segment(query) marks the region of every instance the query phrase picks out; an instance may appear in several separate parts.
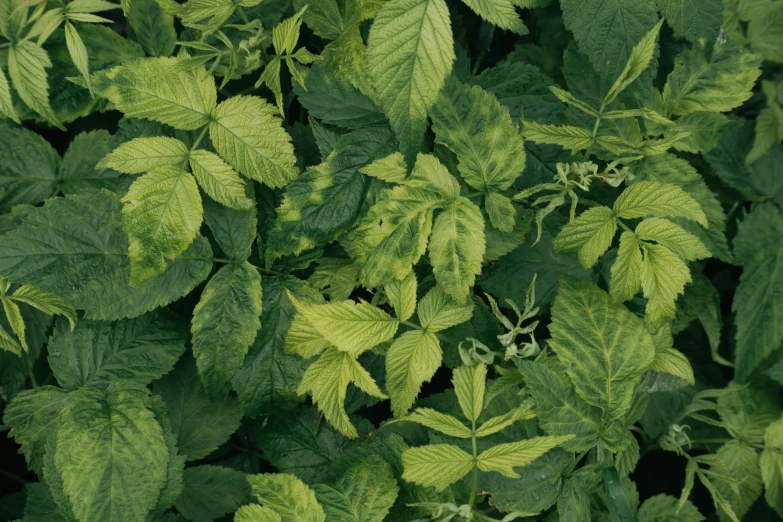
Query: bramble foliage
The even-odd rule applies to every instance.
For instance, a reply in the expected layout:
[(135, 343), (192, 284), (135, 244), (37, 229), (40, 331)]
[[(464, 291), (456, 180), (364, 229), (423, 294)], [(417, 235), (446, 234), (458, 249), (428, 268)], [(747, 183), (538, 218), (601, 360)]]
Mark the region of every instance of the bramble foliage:
[(783, 0), (0, 0), (0, 435), (0, 522), (446, 522), (534, 520), (542, 522), (767, 522), (783, 518), (783, 511)]

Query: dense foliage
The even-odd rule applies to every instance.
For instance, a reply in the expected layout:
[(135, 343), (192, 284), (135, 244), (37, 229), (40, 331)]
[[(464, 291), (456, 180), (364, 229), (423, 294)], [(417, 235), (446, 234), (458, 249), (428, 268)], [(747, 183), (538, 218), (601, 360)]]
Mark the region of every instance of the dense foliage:
[(51, 522), (306, 522), (457, 521), (767, 522), (783, 516), (783, 8), (782, 0), (317, 0), (71, 0), (0, 0), (0, 521)]

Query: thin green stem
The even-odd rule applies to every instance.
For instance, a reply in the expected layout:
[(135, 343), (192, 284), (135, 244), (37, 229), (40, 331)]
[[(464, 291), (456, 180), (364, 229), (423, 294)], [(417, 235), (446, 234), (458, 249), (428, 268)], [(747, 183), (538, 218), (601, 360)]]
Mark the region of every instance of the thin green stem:
[(622, 229), (628, 232), (634, 233), (633, 232), (628, 226), (618, 219), (617, 222)]
[(32, 388), (37, 388), (38, 386), (38, 384), (32, 369), (31, 369), (28, 374), (31, 384), (34, 387)]
[(27, 483), (28, 482), (19, 476), (7, 470), (0, 468), (0, 474), (4, 475), (6, 477), (23, 485)]
[(478, 492), (478, 474), (477, 457), (478, 455), (477, 450), (476, 425), (475, 418), (472, 421), (472, 449), (473, 459), (472, 480), (471, 495), (470, 493), (469, 504), (470, 508), (472, 509), (474, 505), (476, 496)]
[(199, 145), (203, 138), (205, 136), (209, 126), (205, 126), (202, 130), (201, 132), (194, 143), (191, 147), (189, 151), (190, 152), (194, 151), (198, 145)]
[(421, 326), (416, 324), (412, 322), (403, 320), (404, 321), (400, 321), (400, 323), (411, 328), (419, 330), (424, 330)]

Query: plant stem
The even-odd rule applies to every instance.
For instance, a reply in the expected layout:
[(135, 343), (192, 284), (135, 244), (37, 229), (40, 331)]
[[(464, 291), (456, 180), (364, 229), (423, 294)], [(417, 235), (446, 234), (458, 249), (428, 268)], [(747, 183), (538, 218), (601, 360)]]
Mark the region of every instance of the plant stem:
[(472, 448), (473, 458), (472, 481), (472, 486), (469, 501), (469, 505), (472, 511), (478, 490), (478, 478), (477, 455), (477, 441), (475, 433), (476, 433), (476, 424), (475, 420), (472, 420)]
[(28, 373), (29, 378), (32, 386), (34, 387), (32, 388), (36, 388), (38, 387), (38, 383), (32, 370), (32, 368)]
[(191, 152), (196, 149), (197, 145), (198, 146), (205, 135), (208, 129), (208, 126), (205, 126), (190, 149), (189, 152)]

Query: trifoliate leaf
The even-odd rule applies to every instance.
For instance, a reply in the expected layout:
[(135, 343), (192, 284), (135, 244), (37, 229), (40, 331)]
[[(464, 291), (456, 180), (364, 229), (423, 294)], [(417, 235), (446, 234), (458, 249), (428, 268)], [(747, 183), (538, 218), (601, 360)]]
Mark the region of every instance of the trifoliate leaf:
[(585, 451), (591, 448), (598, 442), (601, 428), (601, 413), (599, 409), (588, 404), (574, 392), (574, 387), (563, 374), (557, 372), (542, 364), (522, 360), (519, 367), (527, 385), (526, 389), (534, 399), (536, 415), (543, 430), (552, 435), (563, 435), (574, 434), (574, 438), (562, 444), (564, 449), (571, 451)]
[(165, 137), (142, 137), (125, 142), (113, 150), (98, 163), (97, 168), (110, 168), (126, 174), (138, 174), (150, 171), (160, 167), (183, 165), (188, 157), (188, 149), (183, 142), (175, 138)]
[(239, 471), (225, 467), (208, 465), (187, 468), (184, 472), (182, 493), (174, 504), (178, 511), (189, 520), (193, 522), (210, 522), (232, 512), (236, 511), (239, 506), (250, 501), (250, 488), (245, 474)]
[(202, 206), (197, 184), (192, 175), (177, 167), (161, 167), (136, 179), (123, 198), (123, 211), (130, 244), (128, 253), (131, 261), (131, 273), (130, 284), (134, 286), (143, 281), (161, 273), (167, 268), (166, 260), (176, 258), (187, 249), (197, 234), (202, 223)]
[(576, 151), (586, 149), (592, 145), (595, 139), (589, 130), (565, 125), (561, 126), (548, 124), (542, 124), (531, 121), (526, 121), (523, 126), (522, 133), (527, 140), (542, 144), (558, 145), (575, 153)]
[(649, 181), (640, 181), (627, 188), (617, 199), (614, 204), (615, 215), (621, 218), (629, 219), (654, 215), (661, 217), (683, 217), (697, 222), (704, 227), (708, 227), (708, 221), (698, 202), (686, 192), (678, 186)]
[(608, 105), (645, 70), (653, 59), (656, 47), (656, 42), (663, 20), (660, 20), (657, 24), (644, 35), (638, 43), (634, 45), (624, 69), (617, 78), (604, 99), (604, 105)]
[(421, 326), (428, 332), (437, 332), (465, 322), (469, 321), (473, 315), (474, 306), (472, 302), (468, 302), (464, 304), (458, 304), (449, 296), (444, 291), (440, 286), (436, 286), (429, 291), (421, 300), (418, 306), (417, 313)]
[(578, 257), (583, 268), (587, 269), (592, 267), (611, 245), (617, 229), (617, 221), (612, 210), (606, 207), (601, 206), (592, 208), (584, 212), (572, 222), (565, 225), (553, 242), (556, 251), (560, 253), (569, 253), (578, 252)]
[(685, 261), (692, 261), (712, 256), (699, 239), (671, 221), (660, 218), (647, 218), (637, 225), (635, 231), (636, 235), (640, 240), (647, 241), (654, 241), (672, 251)]
[(677, 255), (667, 248), (653, 244), (644, 244), (642, 248), (644, 254), (644, 258), (641, 268), (641, 285), (645, 296), (648, 300), (646, 311), (648, 317), (653, 324), (660, 325), (664, 320), (673, 318), (676, 310), (675, 303), (679, 295), (683, 293), (685, 285), (691, 281), (690, 271), (687, 266)]
[(474, 460), (472, 456), (456, 446), (445, 444), (436, 444), (406, 449), (402, 455), (404, 470), (403, 479), (427, 487), (435, 487), (437, 491), (441, 491), (464, 476), (473, 468)]
[[(669, 75), (663, 92), (664, 102), (669, 112), (678, 115), (686, 115), (696, 111), (725, 112), (740, 105), (751, 96), (752, 88), (760, 74), (761, 56), (742, 49), (731, 41), (722, 44), (714, 40), (710, 50), (698, 43), (691, 49), (685, 51), (676, 57), (674, 69)], [(711, 51), (708, 59), (707, 51)]]
[(427, 116), (450, 72), (455, 58), (454, 45), (448, 9), (444, 0), (393, 0), (384, 4), (376, 16), (371, 27), (365, 57), (368, 72), (379, 103), (388, 117), (406, 158), (412, 159), (419, 150), (427, 123)]
[(433, 333), (421, 330), (415, 330), (402, 334), (391, 346), (386, 356), (386, 386), (391, 397), (391, 407), (396, 417), (403, 415), (411, 408), (424, 382), (428, 382), (432, 378), (442, 362), (442, 352), (439, 341)]
[(399, 488), (389, 465), (379, 455), (373, 455), (349, 468), (335, 485), (319, 484), (315, 486), (316, 498), (323, 508), (328, 520), (344, 522), (383, 522), (388, 514), (397, 497)]
[(355, 357), (375, 346), (392, 338), (397, 331), (399, 320), (390, 316), (382, 310), (366, 302), (356, 303), (349, 300), (324, 304), (313, 304), (301, 301), (292, 296), (289, 291), (289, 297), (298, 311), (317, 332), (340, 350), (348, 353)]
[(179, 60), (175, 58), (146, 58), (96, 73), (92, 77), (92, 82), (95, 93), (108, 99), (127, 116), (150, 119), (183, 130), (193, 130), (208, 124), (216, 104), (216, 90), (213, 78), (204, 68), (186, 68), (179, 66)]
[(191, 331), (192, 335), (193, 351), (204, 387), (209, 393), (220, 393), (242, 366), (243, 360), (261, 325), (259, 318), (262, 312), (262, 295), (261, 278), (254, 267), (244, 262), (224, 266), (210, 279), (202, 294), (199, 302), (194, 309)]
[(149, 512), (155, 505), (166, 478), (166, 466), (169, 456), (161, 427), (145, 404), (149, 392), (142, 384), (119, 380), (114, 382), (105, 390), (88, 387), (74, 392), (68, 407), (64, 410), (58, 433), (55, 459), (57, 470), (62, 477), (64, 490), (70, 499), (74, 514), (79, 520), (143, 522)]
[(412, 271), (404, 279), (393, 281), (385, 286), (384, 290), (390, 303), (393, 307), (398, 318), (402, 321), (408, 320), (413, 314), (416, 308), (417, 296), (417, 282), (415, 273)]
[(525, 168), (525, 151), (523, 139), (512, 121), (507, 108), (501, 105), (493, 95), (477, 86), (472, 87), (454, 81), (449, 82), (430, 112), (437, 142), (443, 144), (456, 154), (460, 173), (467, 184), (480, 191), (502, 190), (507, 189)]
[(630, 407), (634, 388), (654, 358), (654, 348), (651, 338), (642, 321), (620, 304), (614, 304), (608, 294), (589, 282), (569, 277), (561, 277), (559, 291), (552, 310), (552, 323), (549, 328), (552, 335), (550, 345), (564, 365), (577, 393), (587, 402), (602, 409), (604, 420), (619, 419)]
[(109, 323), (83, 320), (71, 331), (67, 322), (61, 319), (57, 323), (48, 346), (48, 362), (59, 384), (67, 391), (86, 386), (104, 386), (117, 379), (127, 379), (146, 385), (170, 371), (185, 349), (186, 331), (181, 324), (162, 314), (150, 313), (136, 318)]
[(278, 474), (266, 474), (248, 475), (247, 479), (250, 484), (252, 493), (260, 503), (280, 516), (281, 522), (327, 522), (323, 509), (318, 503), (314, 492), (297, 477), (289, 474), (280, 473)]
[(478, 455), (476, 462), (479, 469), (486, 472), (496, 471), (509, 478), (519, 478), (518, 474), (514, 471), (513, 467), (524, 467), (551, 449), (573, 438), (572, 434), (562, 436), (543, 436), (511, 443), (500, 444), (487, 449)]
[(9, 213), (13, 205), (26, 204), (36, 205), (52, 195), (56, 191), (58, 170), (62, 167), (59, 155), (43, 137), (29, 130), (2, 125), (0, 129), (0, 211)]
[(285, 186), (299, 174), (295, 166), (296, 160), (288, 133), (283, 129), (274, 107), (261, 98), (252, 96), (234, 96), (220, 103), (214, 111), (214, 118), (209, 125), (209, 134), (216, 151), (235, 169), (246, 176), (274, 188)]
[(442, 413), (430, 408), (417, 408), (414, 412), (403, 419), (407, 421), (413, 422), (453, 437), (462, 438), (471, 438), (473, 435), (472, 431), (460, 420), (450, 415)]
[(207, 195), (217, 202), (228, 207), (239, 210), (246, 210), (253, 207), (253, 202), (246, 195), (246, 184), (233, 169), (215, 154), (204, 150), (196, 150), (189, 153), (189, 163), (193, 174), (201, 187)]
[(734, 250), (737, 261), (744, 268), (732, 305), (732, 311), (736, 313), (735, 324), (736, 355), (734, 361), (736, 365), (736, 379), (740, 382), (746, 382), (754, 370), (783, 343), (783, 324), (776, 319), (782, 311), (783, 303), (781, 290), (783, 286), (783, 242), (779, 241), (783, 233), (783, 218), (779, 210), (772, 205), (764, 204), (754, 209), (745, 220), (740, 223), (737, 236), (734, 242)]
[(641, 285), (641, 278), (642, 256), (639, 242), (636, 235), (632, 232), (623, 232), (620, 238), (620, 242), (618, 250), (617, 258), (611, 268), (611, 274), (610, 293), (615, 301), (626, 301), (634, 297), (637, 293)]
[(486, 381), (487, 369), (486, 365), (480, 363), (473, 367), (465, 366), (461, 366), (455, 370), (452, 380), (454, 388), (461, 410), (467, 419), (474, 422), (478, 419), (484, 407), (484, 398), (486, 387)]
[(161, 395), (166, 405), (179, 452), (187, 457), (188, 461), (197, 460), (207, 456), (228, 440), (231, 435), (239, 426), (243, 411), (235, 397), (208, 396), (202, 385), (193, 359), (188, 356), (180, 361), (174, 371), (165, 376), (154, 384), (155, 391)]
[(8, 74), (17, 93), (24, 103), (43, 118), (47, 122), (54, 126), (64, 130), (64, 128), (59, 122), (50, 105), (46, 69), (52, 67), (52, 63), (47, 52), (39, 45), (30, 40), (24, 39), (12, 44), (8, 49)]
[(345, 411), (344, 406), (348, 385), (353, 382), (359, 389), (374, 397), (386, 398), (368, 372), (349, 353), (330, 348), (323, 352), (316, 361), (311, 364), (304, 375), (298, 389), (298, 393), (303, 394), (308, 392), (312, 393), (313, 401), (321, 410), (328, 421), (339, 431), (349, 438), (356, 438), (358, 433)]

